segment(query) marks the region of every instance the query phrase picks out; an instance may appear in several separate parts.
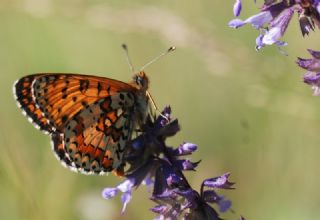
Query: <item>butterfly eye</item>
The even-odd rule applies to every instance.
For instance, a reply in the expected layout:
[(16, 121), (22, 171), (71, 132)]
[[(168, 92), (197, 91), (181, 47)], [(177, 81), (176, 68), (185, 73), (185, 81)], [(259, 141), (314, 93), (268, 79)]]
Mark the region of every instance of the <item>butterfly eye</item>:
[(144, 79), (142, 77), (138, 76), (134, 76), (134, 80), (136, 83), (138, 85), (142, 87), (144, 86)]

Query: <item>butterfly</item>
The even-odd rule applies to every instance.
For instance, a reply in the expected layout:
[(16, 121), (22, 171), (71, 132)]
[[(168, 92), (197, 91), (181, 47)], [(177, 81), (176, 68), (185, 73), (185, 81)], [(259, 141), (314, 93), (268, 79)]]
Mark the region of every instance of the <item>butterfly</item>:
[(148, 78), (144, 72), (138, 72), (131, 83), (126, 83), (112, 79), (94, 76), (74, 74), (40, 74), (30, 75), (23, 77), (16, 82), (14, 86), (14, 91), (18, 105), (31, 122), (39, 129), (50, 135), (52, 140), (53, 149), (59, 159), (67, 166), (76, 171), (81, 171), (85, 173), (102, 173), (114, 170), (120, 171), (123, 164), (122, 158), (123, 152), (127, 142), (132, 136), (132, 132), (143, 124), (148, 113), (148, 101), (147, 91), (149, 82)]
[(53, 150), (58, 159), (66, 166), (72, 170), (86, 174), (102, 174), (114, 171), (116, 175), (124, 175), (124, 167), (126, 162), (124, 158), (124, 154), (128, 142), (132, 139), (134, 131), (142, 127), (150, 113), (150, 101), (153, 103), (151, 96), (148, 92), (149, 80), (144, 71), (140, 71), (133, 76), (132, 82), (126, 83), (113, 79), (89, 75), (44, 73), (29, 75), (23, 77), (15, 82), (13, 90), (18, 105), (22, 110), (23, 113), (34, 126), (51, 136)]

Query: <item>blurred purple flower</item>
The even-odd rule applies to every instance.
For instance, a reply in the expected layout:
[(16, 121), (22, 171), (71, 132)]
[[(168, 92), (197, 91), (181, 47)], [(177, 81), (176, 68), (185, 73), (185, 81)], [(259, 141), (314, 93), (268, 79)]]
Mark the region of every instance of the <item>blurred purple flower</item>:
[(308, 50), (308, 51), (312, 57), (311, 59), (306, 59), (298, 57), (297, 64), (302, 68), (307, 70), (311, 72), (320, 72), (320, 51), (316, 51), (309, 49)]
[(240, 15), (242, 8), (242, 4), (241, 0), (236, 0), (236, 2), (234, 4), (233, 9), (233, 13), (235, 17), (238, 17)]
[(263, 5), (262, 5), (260, 13), (257, 14), (250, 17), (245, 20), (238, 19), (234, 19), (229, 22), (229, 27), (236, 28), (242, 27), (244, 25), (249, 23), (255, 28), (260, 30), (260, 36), (256, 40), (256, 49), (258, 50), (267, 45), (271, 45), (275, 44), (279, 46), (285, 46), (286, 44), (279, 39), (284, 35), (287, 28), (293, 16), (294, 12), (298, 13), (300, 28), (303, 36), (308, 35), (310, 31), (315, 29), (316, 25), (320, 29), (320, 0), (284, 0), (280, 1), (274, 0), (265, 0)]
[(295, 62), (302, 68), (308, 70), (308, 71), (304, 76), (304, 82), (312, 87), (314, 96), (319, 96), (320, 94), (320, 51), (316, 51), (309, 49), (308, 50), (308, 51), (312, 57), (313, 58), (307, 59), (306, 59), (298, 57), (297, 61)]

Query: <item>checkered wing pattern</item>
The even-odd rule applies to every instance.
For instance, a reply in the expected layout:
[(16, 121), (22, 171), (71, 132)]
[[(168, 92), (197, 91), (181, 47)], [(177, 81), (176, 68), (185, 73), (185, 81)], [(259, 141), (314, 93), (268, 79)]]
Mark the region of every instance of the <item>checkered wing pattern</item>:
[(95, 173), (102, 174), (113, 170), (120, 174), (124, 165), (123, 156), (123, 152), (127, 142), (131, 138), (132, 132), (136, 126), (135, 117), (137, 111), (137, 97), (138, 89), (130, 84), (111, 79), (93, 76), (73, 74), (36, 74), (23, 77), (15, 83), (14, 91), (18, 105), (31, 122), (39, 129), (51, 135), (54, 150), (59, 159), (67, 166), (75, 171), (80, 171), (87, 174)]

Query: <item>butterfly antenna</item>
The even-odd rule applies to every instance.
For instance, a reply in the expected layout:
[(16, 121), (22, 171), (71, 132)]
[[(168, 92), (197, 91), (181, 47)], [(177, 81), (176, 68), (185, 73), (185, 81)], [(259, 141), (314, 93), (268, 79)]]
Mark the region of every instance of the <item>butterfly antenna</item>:
[(173, 46), (171, 47), (167, 50), (161, 54), (150, 61), (143, 66), (140, 70), (141, 71), (142, 71), (148, 66), (156, 61), (162, 57), (175, 50), (177, 48)]
[(126, 54), (126, 58), (130, 69), (133, 74), (134, 72), (134, 68), (131, 61), (129, 54), (127, 45), (126, 44), (122, 44), (122, 48), (123, 48)]

